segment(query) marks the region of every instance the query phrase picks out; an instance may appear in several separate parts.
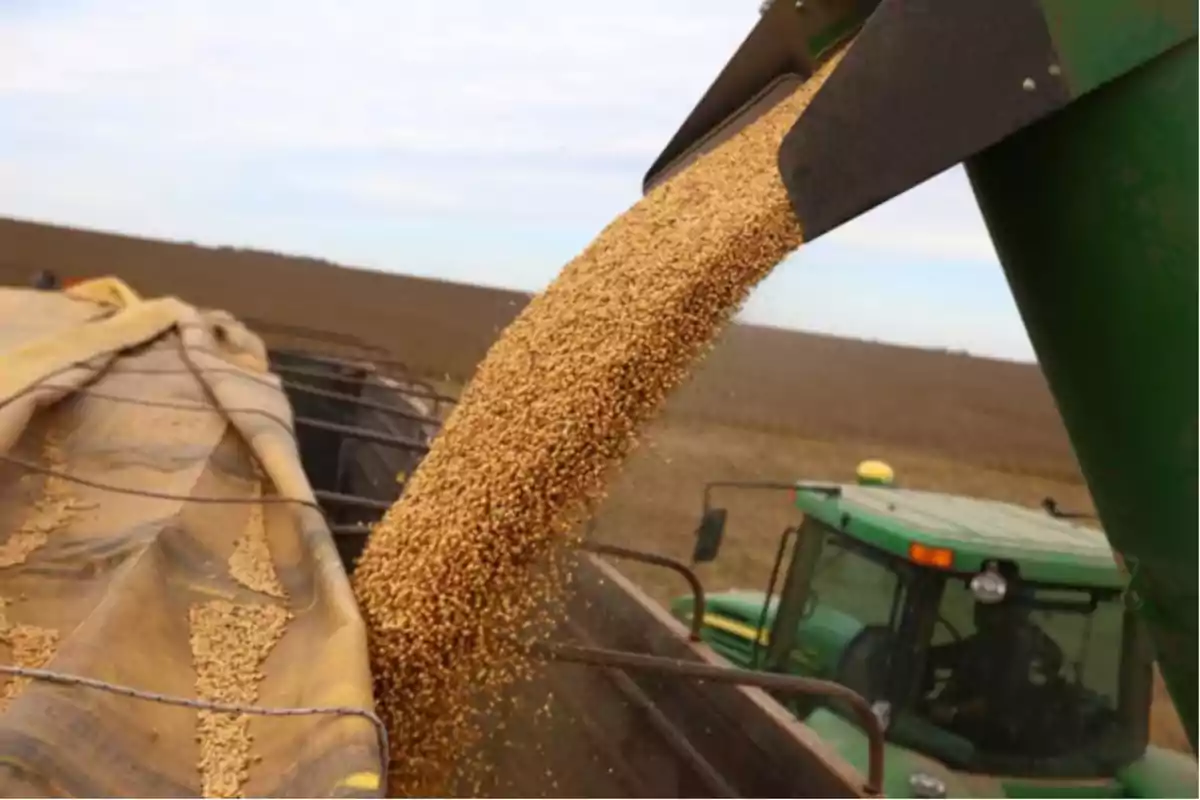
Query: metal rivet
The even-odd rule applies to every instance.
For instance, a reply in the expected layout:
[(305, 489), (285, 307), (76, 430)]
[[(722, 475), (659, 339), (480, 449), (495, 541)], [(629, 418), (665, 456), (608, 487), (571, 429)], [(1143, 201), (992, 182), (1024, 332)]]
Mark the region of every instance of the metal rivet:
[(1056, 77), (1061, 75), (1061, 67), (1057, 64), (1051, 64), (1048, 69), (1049, 74)]
[(918, 772), (911, 775), (909, 779), (909, 785), (914, 797), (921, 798), (946, 798), (947, 788), (944, 782), (935, 776)]
[(1036, 89), (1036, 85), (1035, 81), (1031, 78), (1026, 78), (1022, 84), (1022, 88), (1027, 91), (1033, 91)]

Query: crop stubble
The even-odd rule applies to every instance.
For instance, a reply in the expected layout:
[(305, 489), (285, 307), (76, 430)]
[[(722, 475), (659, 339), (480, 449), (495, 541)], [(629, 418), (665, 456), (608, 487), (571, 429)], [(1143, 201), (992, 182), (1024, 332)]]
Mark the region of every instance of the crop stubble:
[(511, 639), (559, 589), (559, 582), (535, 567), (551, 554), (602, 497), (609, 474), (634, 445), (637, 429), (651, 418), (762, 277), (801, 243), (802, 235), (775, 167), (778, 143), (841, 56), (837, 56), (791, 96), (752, 125), (649, 194), (611, 223), (498, 338), (400, 500), (374, 530), (355, 572), (354, 586), (369, 629), (377, 700), (392, 735), (394, 769), (390, 789), (397, 793), (424, 795), (443, 793), (456, 765), (479, 733), (473, 726), (472, 700), (511, 683), (530, 669)]

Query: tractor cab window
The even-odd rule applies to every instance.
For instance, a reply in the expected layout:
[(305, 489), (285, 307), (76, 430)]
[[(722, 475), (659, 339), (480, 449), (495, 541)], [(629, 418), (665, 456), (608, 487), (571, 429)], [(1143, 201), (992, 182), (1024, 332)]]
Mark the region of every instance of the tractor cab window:
[(868, 548), (841, 534), (827, 533), (813, 570), (805, 611), (808, 642), (835, 641), (841, 646), (832, 650), (838, 656), (828, 663), (828, 677), (855, 690), (870, 702), (885, 699), (888, 688), (886, 684), (895, 650), (894, 645), (902, 609), (905, 581), (897, 560)]
[(875, 626), (890, 627), (899, 611), (901, 578), (887, 557), (865, 549), (840, 534), (827, 534), (810, 583), (810, 604), (817, 604), (846, 616), (863, 626)]
[(1127, 750), (1129, 734), (1119, 718), (1120, 665), (1123, 648), (1124, 607), (1119, 594), (1023, 586), (1019, 592), (995, 604), (977, 602), (965, 579), (951, 578), (946, 583), (926, 663), (920, 715), (967, 745), (956, 759), (963, 768), (1044, 774), (1056, 772), (1079, 775)]

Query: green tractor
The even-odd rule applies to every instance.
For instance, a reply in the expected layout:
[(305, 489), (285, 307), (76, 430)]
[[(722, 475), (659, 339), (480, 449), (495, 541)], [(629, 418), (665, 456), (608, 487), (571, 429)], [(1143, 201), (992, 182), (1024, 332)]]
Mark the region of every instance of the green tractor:
[(778, 151), (778, 171), (807, 244), (958, 163), (964, 166), (1003, 270), (1110, 543), (1129, 567), (1132, 594), (1194, 753), (1197, 745), (1197, 338), (1197, 58), (1198, 4), (1190, 0), (773, 0), (645, 175), (644, 190), (651, 191), (803, 85), (850, 38), (853, 43), (783, 139)]
[[(1083, 526), (1048, 501), (1042, 512), (991, 501), (895, 488), (885, 464), (863, 464), (858, 485), (709, 484), (693, 560), (699, 564), (717, 558), (728, 512), (712, 504), (713, 490), (723, 486), (791, 490), (803, 522), (784, 531), (766, 591), (730, 591), (705, 596), (702, 639), (738, 667), (836, 681), (867, 699), (887, 736), (884, 793), (891, 796), (1126, 797), (1197, 796), (1197, 767), (1193, 758), (1148, 745), (1154, 654), (1125, 575), (1102, 532)], [(803, 697), (780, 699), (822, 739), (860, 769), (868, 759), (867, 739), (848, 706)], [(672, 614), (690, 625), (694, 606), (692, 595), (672, 602)]]

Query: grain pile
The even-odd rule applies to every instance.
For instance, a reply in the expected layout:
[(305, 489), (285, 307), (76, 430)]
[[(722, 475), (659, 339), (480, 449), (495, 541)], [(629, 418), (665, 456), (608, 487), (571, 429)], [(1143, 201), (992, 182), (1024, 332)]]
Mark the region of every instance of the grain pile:
[[(40, 492), (29, 506), (27, 515), (0, 546), (0, 569), (18, 567), (26, 562), (29, 556), (48, 542), (51, 534), (62, 531), (84, 510), (93, 507), (80, 501), (72, 495), (73, 485), (63, 478), (28, 474), (21, 478), (21, 483), (27, 485), (41, 483)], [(0, 647), (10, 653), (7, 664), (27, 668), (41, 668), (47, 665), (57, 652), (60, 636), (57, 630), (34, 625), (11, 622), (8, 613), (9, 600), (0, 595)], [(60, 439), (51, 432), (43, 440), (41, 462), (51, 469), (61, 470), (67, 459)], [(23, 677), (0, 677), (0, 713), (29, 685), (31, 679)]]
[[(51, 533), (63, 530), (78, 516), (79, 512), (94, 507), (81, 502), (72, 495), (73, 485), (68, 480), (52, 475), (27, 474), (20, 479), (22, 484), (29, 485), (41, 482), (41, 490), (36, 499), (30, 504), (28, 515), (0, 546), (0, 569), (23, 564), (33, 552), (46, 544)], [(62, 443), (58, 438), (47, 434), (42, 447), (42, 463), (50, 469), (61, 471), (66, 461)]]
[(9, 537), (0, 546), (0, 569), (23, 564), (33, 552), (48, 542), (48, 532), (58, 526), (56, 519), (65, 509), (50, 504), (44, 499), (40, 499), (33, 507), (31, 517), (23, 521), (20, 527), (10, 533)]
[[(224, 600), (215, 600), (192, 606), (190, 610), (190, 636), (198, 697), (205, 700), (248, 705), (255, 703), (262, 678), (261, 667), (270, 651), (283, 634), (290, 615), (284, 607), (271, 604), (237, 604)], [(252, 761), (249, 717), (199, 710), (197, 735), (200, 753), (199, 767), (203, 797), (240, 797)]]
[(836, 56), (811, 81), (752, 125), (655, 190), (610, 224), (498, 338), (400, 501), (375, 528), (357, 568), (353, 583), (369, 627), (378, 701), (393, 736), (392, 792), (422, 795), (442, 794), (457, 761), (474, 737), (469, 709), (474, 693), (506, 685), (526, 669), (506, 642), (553, 587), (529, 567), (550, 552), (601, 497), (610, 471), (628, 453), (639, 427), (650, 419), (761, 278), (803, 240), (776, 168), (777, 145), (837, 62)]
[[(261, 664), (282, 635), (288, 619), (288, 611), (276, 605), (235, 604), (221, 599), (193, 606), (190, 612), (191, 645), (196, 675), (197, 696), (202, 699), (226, 703), (253, 704), (257, 698)], [(246, 778), (251, 760), (248, 716), (200, 711), (198, 731), (202, 791), (204, 797), (237, 797)]]
[[(261, 503), (252, 503), (246, 525), (229, 560), (229, 571), (232, 578), (249, 589), (277, 598), (284, 598), (284, 590), (278, 579), (271, 559), (264, 522), (264, 511)], [(261, 489), (258, 489), (252, 499), (261, 499)]]
[[(25, 624), (11, 624), (7, 611), (8, 600), (0, 595), (0, 646), (10, 651), (11, 655), (7, 662), (13, 666), (28, 668), (42, 668), (52, 659), (57, 649), (59, 636), (56, 630)], [(30, 679), (18, 676), (0, 676), (0, 713), (30, 683)]]
[[(190, 611), (190, 638), (199, 699), (250, 706), (257, 701), (263, 662), (284, 633), (291, 614), (285, 606), (274, 603), (234, 603), (223, 599), (193, 605)], [(253, 760), (248, 716), (199, 711), (197, 734), (200, 753), (199, 767), (203, 797), (239, 797)], [(228, 560), (229, 575), (245, 587), (281, 601), (287, 597), (276, 573), (269, 548), (261, 503), (250, 503), (247, 521)], [(254, 499), (261, 497), (261, 486), (254, 491)]]

